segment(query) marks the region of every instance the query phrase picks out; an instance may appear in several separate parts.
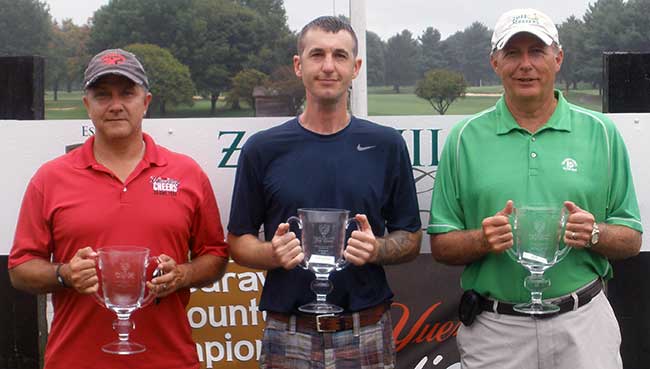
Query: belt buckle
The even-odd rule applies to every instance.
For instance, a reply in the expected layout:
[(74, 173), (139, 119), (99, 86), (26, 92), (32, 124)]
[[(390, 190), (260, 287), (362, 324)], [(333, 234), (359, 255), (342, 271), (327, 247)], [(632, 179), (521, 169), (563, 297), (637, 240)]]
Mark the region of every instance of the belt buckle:
[(316, 328), (317, 332), (322, 333), (332, 333), (337, 331), (335, 330), (326, 330), (321, 328), (321, 323), (320, 318), (334, 317), (337, 315), (335, 314), (329, 313), (331, 314), (326, 314), (316, 315)]

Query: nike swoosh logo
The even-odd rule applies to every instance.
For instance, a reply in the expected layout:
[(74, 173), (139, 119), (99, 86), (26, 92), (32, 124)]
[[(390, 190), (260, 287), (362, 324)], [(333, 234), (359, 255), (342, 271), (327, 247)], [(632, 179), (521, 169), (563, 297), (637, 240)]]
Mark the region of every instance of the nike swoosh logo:
[(358, 144), (356, 148), (359, 152), (368, 150), (376, 147), (375, 145), (371, 146), (361, 146), (361, 144)]

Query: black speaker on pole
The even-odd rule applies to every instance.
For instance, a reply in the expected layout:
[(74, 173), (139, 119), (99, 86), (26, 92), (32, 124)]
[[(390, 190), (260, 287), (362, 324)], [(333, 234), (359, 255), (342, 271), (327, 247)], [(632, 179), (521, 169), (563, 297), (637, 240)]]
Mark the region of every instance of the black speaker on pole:
[(650, 112), (650, 53), (628, 52), (605, 52), (603, 55), (603, 113), (631, 113)]
[[(648, 278), (648, 270), (650, 270), (650, 252), (641, 252), (637, 257), (612, 262), (614, 277), (608, 284), (608, 296), (619, 323), (622, 337), (621, 354), (623, 361), (624, 369), (645, 369), (650, 368), (650, 341), (648, 337), (650, 330), (650, 292), (650, 282)], [(602, 334), (611, 334), (609, 331)]]
[(17, 57), (0, 57), (0, 119), (35, 120), (44, 120), (44, 58), (37, 56), (19, 56)]
[[(0, 323), (0, 368), (17, 369), (37, 369), (42, 367), (44, 347), (47, 339), (46, 304), (46, 295), (33, 295), (14, 289), (10, 282), (8, 271), (8, 255), (0, 255)], [(44, 120), (44, 61), (42, 57), (33, 56), (23, 57), (0, 57), (0, 119), (33, 120)]]
[[(650, 368), (650, 341), (647, 336), (650, 329), (650, 280), (647, 275), (650, 268), (650, 252), (641, 252), (638, 256), (624, 260), (611, 261), (615, 277), (608, 283), (608, 296), (620, 325), (622, 337), (621, 353), (625, 369), (643, 369)], [(650, 53), (626, 52), (608, 52), (603, 55), (603, 74), (603, 111), (607, 113), (639, 113), (650, 112)], [(636, 183), (636, 187), (648, 185), (643, 183)]]

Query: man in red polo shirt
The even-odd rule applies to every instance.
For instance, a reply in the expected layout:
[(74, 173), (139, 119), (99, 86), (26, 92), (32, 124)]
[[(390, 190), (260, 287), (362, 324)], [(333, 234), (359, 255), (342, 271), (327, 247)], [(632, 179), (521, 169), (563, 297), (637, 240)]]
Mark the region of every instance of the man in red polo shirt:
[[(152, 97), (148, 90), (148, 81), (143, 67), (133, 54), (116, 49), (102, 51), (90, 61), (84, 77), (85, 92), (83, 102), (95, 127), (95, 136), (88, 139), (83, 146), (42, 166), (28, 184), (18, 220), (14, 243), (9, 259), (9, 272), (14, 287), (33, 293), (53, 293), (54, 316), (45, 355), (46, 369), (89, 368), (199, 368), (198, 358), (185, 311), (191, 288), (212, 283), (223, 275), (229, 255), (214, 194), (207, 176), (191, 158), (157, 146), (151, 137), (142, 132), (142, 121)], [(136, 310), (131, 317), (137, 328), (131, 332), (130, 340), (143, 344), (147, 350), (138, 355), (115, 355), (102, 352), (101, 346), (116, 339), (112, 326), (116, 314), (96, 303), (91, 295), (99, 289), (96, 268), (97, 248), (110, 245), (139, 245), (150, 249), (152, 255), (159, 255), (159, 268), (165, 273), (147, 283), (148, 288), (158, 299), (158, 303)]]

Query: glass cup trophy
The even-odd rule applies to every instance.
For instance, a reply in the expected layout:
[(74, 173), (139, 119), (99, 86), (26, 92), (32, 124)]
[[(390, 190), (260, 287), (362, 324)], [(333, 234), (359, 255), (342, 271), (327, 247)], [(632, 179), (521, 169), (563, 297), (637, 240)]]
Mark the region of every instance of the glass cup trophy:
[(298, 216), (291, 216), (286, 223), (296, 222), (301, 232), (300, 241), (305, 257), (300, 266), (313, 272), (317, 278), (311, 283), (311, 289), (316, 295), (316, 301), (300, 306), (299, 310), (306, 313), (317, 314), (334, 314), (342, 312), (342, 308), (326, 301), (326, 296), (334, 289), (328, 275), (334, 271), (342, 270), (348, 264), (343, 255), (346, 233), (350, 224), (355, 223), (358, 229), (358, 224), (354, 218), (349, 218), (349, 211), (338, 209), (326, 209), (322, 208), (312, 209), (298, 209)]
[(555, 313), (559, 311), (559, 307), (542, 301), (542, 292), (550, 286), (552, 282), (544, 277), (544, 272), (549, 268), (559, 262), (567, 255), (571, 248), (564, 244), (563, 239), (568, 214), (564, 207), (523, 207), (514, 209), (510, 217), (514, 240), (514, 246), (506, 251), (511, 257), (528, 270), (531, 274), (524, 280), (524, 286), (531, 292), (531, 302), (514, 305), (514, 311), (528, 314), (539, 315)]
[(150, 251), (148, 248), (133, 246), (110, 246), (97, 249), (99, 290), (94, 296), (99, 304), (116, 313), (117, 317), (113, 324), (113, 328), (118, 334), (118, 340), (101, 346), (102, 351), (113, 354), (126, 355), (140, 353), (146, 350), (145, 346), (129, 340), (130, 331), (136, 327), (130, 319), (131, 314), (136, 310), (149, 304), (155, 296), (146, 289), (146, 273), (149, 265), (155, 262), (157, 258), (149, 256)]

